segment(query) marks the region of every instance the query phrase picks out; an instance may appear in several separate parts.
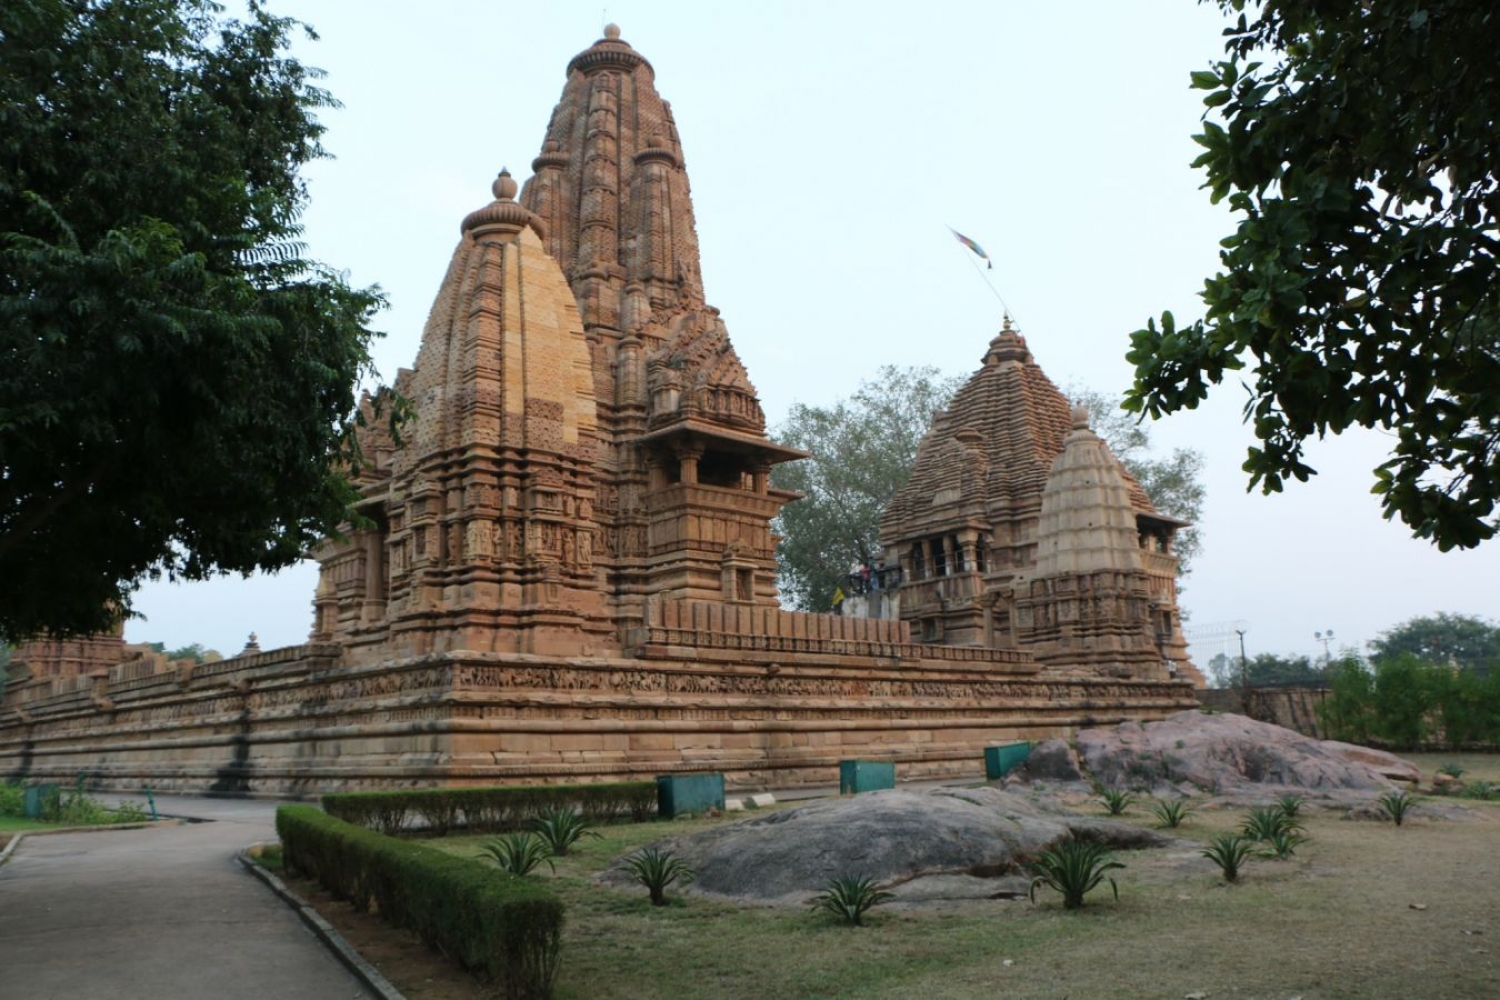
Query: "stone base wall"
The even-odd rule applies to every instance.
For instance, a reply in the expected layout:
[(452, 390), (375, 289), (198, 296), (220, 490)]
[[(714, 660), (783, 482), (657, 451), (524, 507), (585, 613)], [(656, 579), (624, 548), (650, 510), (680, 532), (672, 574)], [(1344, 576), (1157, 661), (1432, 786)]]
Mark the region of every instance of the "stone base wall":
[(1190, 684), (1010, 675), (993, 664), (750, 651), (699, 658), (569, 658), (457, 652), (363, 666), (340, 666), (337, 646), (305, 646), (149, 676), (100, 679), (87, 688), (49, 691), (35, 687), (0, 708), (0, 777), (72, 782), (82, 772), (96, 788), (286, 796), (375, 787), (622, 780), (680, 771), (721, 770), (736, 789), (836, 784), (839, 760), (854, 757), (896, 761), (902, 779), (982, 776), (982, 748), (988, 744), (1066, 735), (1083, 726), (1156, 718), (1196, 705)]

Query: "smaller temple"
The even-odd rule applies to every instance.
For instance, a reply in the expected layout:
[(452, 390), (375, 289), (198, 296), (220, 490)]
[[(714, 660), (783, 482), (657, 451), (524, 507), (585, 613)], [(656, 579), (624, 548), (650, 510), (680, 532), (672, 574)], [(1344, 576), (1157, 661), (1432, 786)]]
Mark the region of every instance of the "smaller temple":
[(922, 642), (1026, 650), (1056, 669), (1091, 676), (1203, 680), (1188, 658), (1176, 601), (1177, 560), (1171, 545), (1181, 522), (1159, 513), (1136, 480), (1088, 426), (1087, 412), (1073, 407), (1038, 365), (1008, 316), (1000, 333), (991, 341), (981, 367), (935, 417), (906, 484), (898, 491), (882, 518), (880, 540), (899, 585), (884, 601), (884, 613), (910, 623), (914, 638)]

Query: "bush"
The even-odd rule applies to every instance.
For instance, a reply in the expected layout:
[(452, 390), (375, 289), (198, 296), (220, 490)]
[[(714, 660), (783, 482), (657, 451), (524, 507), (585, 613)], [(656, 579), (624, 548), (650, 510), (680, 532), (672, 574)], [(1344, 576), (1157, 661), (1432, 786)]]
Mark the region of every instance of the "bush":
[(553, 810), (564, 808), (575, 811), (586, 821), (604, 823), (628, 819), (637, 822), (650, 818), (656, 810), (656, 784), (651, 781), (555, 786), (508, 786), (399, 790), (329, 794), (321, 800), (326, 813), (353, 824), (395, 835), (420, 818), (431, 835), (442, 836), (458, 828), (474, 831), (503, 831), (523, 828), (530, 820)]
[(864, 914), (873, 907), (894, 897), (893, 893), (880, 888), (873, 878), (866, 876), (840, 876), (830, 880), (822, 892), (815, 896), (810, 905), (815, 910), (823, 910), (833, 914), (845, 923), (852, 926), (862, 926)]
[(1397, 790), (1383, 795), (1378, 798), (1377, 803), (1386, 816), (1398, 827), (1402, 825), (1405, 818), (1414, 806), (1416, 801), (1410, 793), (1404, 790)]
[(583, 837), (599, 838), (599, 834), (589, 828), (588, 822), (571, 807), (560, 806), (532, 819), (528, 825), (546, 844), (553, 855), (560, 857), (567, 856), (574, 845)]
[(695, 877), (695, 873), (686, 863), (671, 852), (651, 846), (626, 859), (626, 864), (637, 882), (647, 888), (652, 906), (666, 906), (665, 889), (675, 882), (690, 883)]
[(501, 870), (512, 876), (523, 877), (529, 874), (545, 861), (555, 873), (555, 865), (552, 860), (552, 851), (544, 840), (530, 832), (512, 832), (493, 839), (481, 848), (483, 854), (492, 859)]
[(1062, 893), (1065, 909), (1077, 909), (1083, 907), (1085, 895), (1107, 880), (1118, 900), (1118, 887), (1115, 881), (1107, 872), (1114, 869), (1121, 869), (1126, 866), (1117, 860), (1101, 845), (1070, 839), (1061, 842), (1054, 850), (1041, 852), (1036, 861), (1028, 866), (1033, 877), (1029, 890), (1030, 899), (1034, 904), (1036, 887), (1044, 885)]
[(1249, 840), (1259, 842), (1270, 841), (1275, 835), (1300, 832), (1301, 825), (1280, 806), (1254, 807), (1248, 814), (1243, 827), (1243, 836)]
[(1237, 835), (1227, 834), (1217, 838), (1199, 853), (1214, 862), (1221, 870), (1226, 882), (1232, 883), (1237, 881), (1241, 868), (1251, 855), (1253, 842)]
[(420, 844), (393, 839), (327, 815), (310, 806), (284, 806), (278, 809), (276, 823), (287, 871), (319, 880), (333, 895), (365, 911), (373, 901), (380, 915), (392, 925), (414, 931), (427, 945), (451, 957), (471, 971), (491, 978), (511, 1000), (550, 997), (557, 970), (564, 914), (563, 904), (553, 893), (535, 882), (511, 878), (472, 860), (456, 857)]
[(0, 784), (0, 816), (22, 816), (24, 809), (24, 787), (18, 783), (4, 782)]
[(1100, 797), (1109, 815), (1122, 815), (1134, 801), (1134, 796), (1125, 790), (1113, 788), (1100, 788)]
[(1193, 810), (1192, 804), (1186, 799), (1158, 801), (1152, 806), (1152, 810), (1158, 821), (1159, 826), (1166, 828), (1179, 828)]

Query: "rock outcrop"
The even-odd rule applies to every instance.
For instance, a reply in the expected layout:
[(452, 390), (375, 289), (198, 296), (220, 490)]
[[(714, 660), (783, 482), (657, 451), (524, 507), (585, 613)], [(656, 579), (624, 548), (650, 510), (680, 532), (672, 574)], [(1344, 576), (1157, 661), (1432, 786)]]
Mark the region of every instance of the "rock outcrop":
[[(1022, 874), (1024, 862), (1069, 836), (1127, 849), (1165, 845), (1169, 838), (1131, 824), (1055, 811), (1019, 792), (983, 787), (888, 791), (815, 801), (805, 806), (661, 842), (698, 872), (691, 890), (747, 901), (799, 903), (838, 875), (866, 875), (887, 886), (958, 876), (989, 877)], [(624, 884), (628, 878), (619, 862), (600, 879), (611, 884)], [(1014, 893), (1009, 882), (995, 885)]]

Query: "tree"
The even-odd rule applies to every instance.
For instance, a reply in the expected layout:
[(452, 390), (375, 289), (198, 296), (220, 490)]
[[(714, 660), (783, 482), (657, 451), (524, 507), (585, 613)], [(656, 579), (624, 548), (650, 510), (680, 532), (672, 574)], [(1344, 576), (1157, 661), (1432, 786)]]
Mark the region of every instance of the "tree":
[(1263, 652), (1250, 659), (1246, 665), (1245, 672), (1250, 687), (1314, 686), (1324, 684), (1325, 676), (1324, 671), (1313, 664), (1310, 658), (1305, 655), (1292, 657)]
[(1149, 457), (1151, 442), (1149, 428), (1135, 415), (1124, 409), (1119, 398), (1095, 390), (1069, 385), (1065, 394), (1075, 403), (1090, 410), (1092, 429), (1110, 448), (1142, 486), (1159, 511), (1167, 516), (1188, 522), (1190, 526), (1178, 532), (1174, 541), (1174, 549), (1179, 558), (1179, 573), (1189, 573), (1191, 559), (1201, 550), (1201, 530), (1195, 525), (1201, 516), (1205, 493), (1202, 478), (1204, 458), (1200, 452), (1190, 449), (1174, 449), (1170, 456), (1160, 459)]
[(144, 576), (192, 579), (287, 566), (347, 517), (354, 493), (340, 469), (350, 456), (358, 380), (370, 371), (368, 322), (382, 302), (377, 289), (352, 289), (342, 277), (303, 256), (298, 220), (308, 195), (298, 168), (323, 154), (316, 111), (335, 105), (312, 71), (283, 53), (295, 21), (274, 17), (253, 2), (246, 21), (223, 20), (209, 0), (12, 0), (0, 7), (0, 637), (102, 630), (130, 609), (130, 594)]
[(1432, 616), (1416, 617), (1387, 630), (1370, 643), (1372, 661), (1378, 663), (1403, 655), (1410, 654), (1428, 663), (1440, 665), (1454, 665), (1460, 669), (1483, 674), (1500, 665), (1500, 625), (1476, 616), (1440, 612)]
[(169, 661), (192, 660), (198, 664), (221, 661), (224, 657), (217, 650), (204, 648), (200, 643), (195, 643), (170, 651), (159, 650)]
[(1489, 0), (1384, 0), (1378, 3), (1324, 3), (1311, 0), (1214, 0), (1236, 23), (1226, 31), (1226, 59), (1192, 75), (1192, 85), (1208, 91), (1199, 159), (1214, 203), (1225, 201), (1239, 217), (1236, 231), (1221, 242), (1223, 271), (1205, 282), (1205, 319), (1180, 327), (1169, 312), (1134, 334), (1128, 357), (1137, 370), (1126, 406), (1154, 417), (1196, 406), (1225, 374), (1255, 363), (1244, 413), (1260, 443), (1244, 463), (1252, 487), (1279, 492), (1288, 477), (1303, 481), (1316, 472), (1302, 460), (1305, 440), (1359, 426), (1390, 431), (1396, 439), (1389, 459), (1373, 471), (1386, 518), (1398, 518), (1443, 550), (1474, 546), (1496, 534), (1500, 483), (1500, 348), (1500, 128), (1500, 23)]
[(812, 458), (775, 467), (773, 477), (776, 487), (804, 492), (804, 498), (786, 506), (778, 516), (780, 587), (796, 608), (828, 611), (835, 591), (854, 565), (875, 563), (879, 557), (878, 524), (883, 509), (909, 475), (919, 443), (929, 428), (933, 411), (946, 405), (961, 384), (961, 380), (942, 376), (936, 368), (886, 366), (849, 396), (825, 408), (795, 404), (774, 437), (780, 444), (812, 451)]

